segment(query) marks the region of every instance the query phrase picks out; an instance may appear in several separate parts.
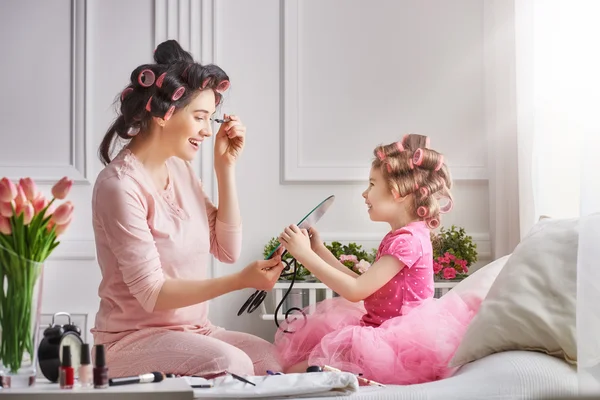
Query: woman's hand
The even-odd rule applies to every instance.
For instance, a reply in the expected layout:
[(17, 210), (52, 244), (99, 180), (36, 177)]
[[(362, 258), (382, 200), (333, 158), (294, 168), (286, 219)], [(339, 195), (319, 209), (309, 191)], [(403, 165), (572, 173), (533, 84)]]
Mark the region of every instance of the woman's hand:
[(279, 237), (279, 241), (296, 260), (300, 261), (301, 258), (312, 251), (309, 235), (306, 229), (302, 229), (302, 230), (295, 225), (291, 225), (286, 227)]
[(222, 124), (215, 138), (214, 155), (214, 159), (215, 167), (224, 167), (234, 165), (244, 149), (246, 128), (238, 117), (234, 115), (224, 115), (224, 119), (229, 119), (230, 121)]
[(240, 272), (240, 279), (244, 287), (248, 287), (260, 290), (271, 290), (279, 278), (282, 271), (285, 266), (282, 262), (281, 255), (283, 251), (283, 247), (280, 247), (269, 260), (258, 260), (251, 263)]

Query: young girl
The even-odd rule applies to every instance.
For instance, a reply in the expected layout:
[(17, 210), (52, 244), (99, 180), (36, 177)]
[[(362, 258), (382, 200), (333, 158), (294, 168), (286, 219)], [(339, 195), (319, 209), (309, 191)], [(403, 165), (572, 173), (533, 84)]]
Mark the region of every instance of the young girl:
[(371, 220), (388, 223), (391, 229), (380, 244), (374, 264), (360, 277), (343, 265), (325, 247), (316, 230), (302, 231), (293, 225), (285, 229), (278, 238), (283, 246), (321, 281), (342, 297), (321, 302), (307, 320), (300, 318), (284, 323), (276, 334), (275, 343), (280, 360), (286, 372), (304, 372), (309, 365), (326, 365), (354, 373), (361, 373), (366, 378), (389, 384), (416, 384), (448, 377), (454, 371), (447, 367), (477, 309), (477, 304), (468, 305), (457, 295), (450, 292), (438, 300), (434, 299), (434, 281), (432, 247), (429, 230), (439, 227), (440, 213), (449, 212), (452, 206), (450, 173), (441, 154), (429, 148), (429, 139), (424, 136), (411, 134), (404, 137), (402, 141), (377, 147), (369, 178), (369, 186), (363, 194)]

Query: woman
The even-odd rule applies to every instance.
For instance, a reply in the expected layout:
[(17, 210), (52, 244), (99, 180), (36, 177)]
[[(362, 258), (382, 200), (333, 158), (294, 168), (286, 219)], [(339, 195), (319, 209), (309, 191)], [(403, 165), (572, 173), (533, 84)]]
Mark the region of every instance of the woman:
[[(283, 267), (279, 253), (271, 260), (255, 261), (238, 273), (214, 279), (204, 279), (210, 253), (222, 262), (233, 263), (239, 256), (241, 244), (241, 220), (236, 192), (234, 166), (244, 146), (245, 127), (237, 116), (230, 116), (215, 136), (214, 165), (218, 183), (219, 207), (215, 207), (206, 196), (190, 165), (203, 140), (212, 135), (210, 119), (229, 84), (229, 77), (217, 66), (197, 64), (174, 40), (159, 45), (154, 54), (155, 64), (141, 65), (132, 72), (130, 83), (120, 96), (120, 114), (108, 131), (100, 146), (100, 155), (106, 167), (98, 176), (93, 193), (93, 221), (98, 259), (102, 274), (99, 294), (101, 301), (93, 332), (95, 344), (105, 344), (109, 376), (115, 377), (158, 371), (183, 375), (211, 375), (228, 371), (245, 375), (264, 374), (267, 369), (279, 369), (270, 343), (252, 335), (227, 331), (211, 324), (207, 317), (209, 300), (232, 291), (247, 288), (271, 290)], [(112, 161), (110, 157), (112, 143), (117, 136), (130, 141)]]

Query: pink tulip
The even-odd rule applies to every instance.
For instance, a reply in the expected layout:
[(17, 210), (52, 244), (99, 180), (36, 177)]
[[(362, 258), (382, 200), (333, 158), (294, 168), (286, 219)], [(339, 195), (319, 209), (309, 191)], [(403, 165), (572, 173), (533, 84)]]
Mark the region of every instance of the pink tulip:
[(52, 221), (57, 225), (61, 225), (65, 224), (70, 221), (74, 208), (71, 202), (65, 202), (58, 207), (52, 216)]
[(9, 219), (4, 217), (0, 216), (0, 234), (7, 235), (11, 235), (12, 231)]
[(60, 181), (55, 184), (52, 189), (52, 193), (53, 197), (57, 199), (62, 200), (66, 198), (74, 182), (66, 177), (63, 177)]
[(34, 216), (35, 212), (33, 205), (29, 203), (24, 207), (23, 211), (24, 215), (24, 225), (29, 225), (32, 220)]
[(9, 218), (13, 216), (13, 202), (9, 202), (5, 203), (4, 202), (0, 202), (0, 216), (4, 217)]
[(31, 178), (27, 177), (28, 178), (24, 178), (19, 181), (19, 186), (21, 186), (28, 200), (31, 201), (35, 200), (39, 193), (38, 189), (35, 183)]
[[(15, 203), (18, 210), (19, 208), (21, 211), (28, 202), (28, 200), (22, 187), (20, 186), (21, 185), (17, 186), (17, 195), (15, 199)], [(17, 215), (19, 215), (19, 212), (17, 212)]]
[(71, 221), (70, 220), (64, 224), (58, 225), (56, 225), (56, 229), (55, 230), (56, 236), (59, 236), (64, 233), (70, 224)]
[(37, 198), (32, 201), (33, 206), (36, 214), (43, 210), (49, 203), (48, 199), (41, 195), (40, 194)]
[(17, 187), (12, 181), (7, 178), (3, 178), (0, 181), (0, 202), (9, 202), (15, 199), (17, 195)]

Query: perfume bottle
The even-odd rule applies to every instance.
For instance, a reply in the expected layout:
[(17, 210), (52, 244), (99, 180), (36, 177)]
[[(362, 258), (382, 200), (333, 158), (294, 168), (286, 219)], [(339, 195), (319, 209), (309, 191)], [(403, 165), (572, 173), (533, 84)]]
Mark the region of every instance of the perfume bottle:
[(78, 382), (80, 387), (85, 388), (89, 388), (93, 387), (93, 374), (92, 367), (90, 359), (90, 353), (89, 344), (85, 343), (81, 347), (80, 365), (78, 371), (79, 380)]

